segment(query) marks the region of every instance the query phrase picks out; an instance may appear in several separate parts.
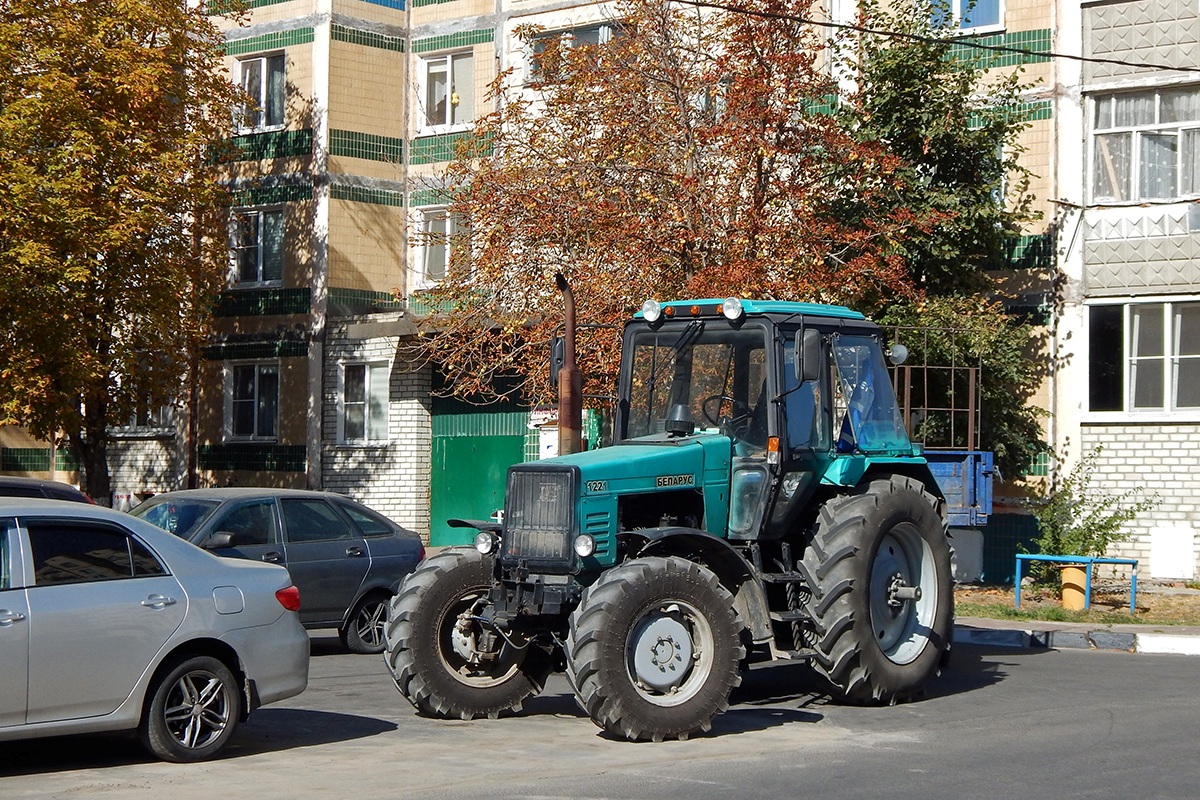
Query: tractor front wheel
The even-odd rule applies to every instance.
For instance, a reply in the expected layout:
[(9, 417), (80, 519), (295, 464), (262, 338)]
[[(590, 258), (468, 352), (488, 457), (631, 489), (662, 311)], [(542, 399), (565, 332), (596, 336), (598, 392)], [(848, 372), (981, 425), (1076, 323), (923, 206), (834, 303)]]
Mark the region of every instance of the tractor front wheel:
[(728, 709), (730, 691), (741, 682), (738, 667), (745, 652), (740, 639), (742, 627), (729, 592), (709, 569), (678, 557), (647, 557), (631, 560), (611, 569), (587, 590), (571, 618), (567, 642), (567, 674), (580, 705), (596, 724), (608, 732), (632, 740), (687, 739), (690, 735), (709, 730), (714, 716)]
[(442, 718), (474, 719), (518, 711), (526, 698), (541, 691), (554, 663), (548, 653), (533, 642), (506, 637), (484, 625), (481, 619), (492, 581), (492, 560), (471, 549), (449, 549), (425, 559), (405, 580), (398, 594), (391, 601), (386, 631), (386, 663), (400, 692), (424, 715)]

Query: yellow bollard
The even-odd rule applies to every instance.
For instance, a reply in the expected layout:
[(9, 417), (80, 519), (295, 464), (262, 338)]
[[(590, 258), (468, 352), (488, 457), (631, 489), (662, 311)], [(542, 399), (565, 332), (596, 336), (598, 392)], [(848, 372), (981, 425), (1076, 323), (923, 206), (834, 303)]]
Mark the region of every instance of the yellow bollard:
[(1062, 606), (1065, 610), (1074, 611), (1080, 611), (1085, 609), (1085, 591), (1088, 567), (1083, 565), (1066, 565), (1061, 567)]

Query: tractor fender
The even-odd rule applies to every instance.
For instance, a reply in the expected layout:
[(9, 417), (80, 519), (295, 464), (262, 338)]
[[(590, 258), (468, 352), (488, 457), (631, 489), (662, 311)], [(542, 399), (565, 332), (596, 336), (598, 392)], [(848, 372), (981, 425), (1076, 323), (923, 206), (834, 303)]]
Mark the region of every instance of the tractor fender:
[(762, 585), (756, 578), (754, 569), (737, 550), (726, 541), (700, 529), (674, 526), (624, 531), (617, 535), (624, 549), (635, 557), (651, 555), (662, 556), (674, 555), (699, 563), (709, 568), (734, 596), (735, 606), (756, 645), (771, 640), (773, 636), (766, 595)]

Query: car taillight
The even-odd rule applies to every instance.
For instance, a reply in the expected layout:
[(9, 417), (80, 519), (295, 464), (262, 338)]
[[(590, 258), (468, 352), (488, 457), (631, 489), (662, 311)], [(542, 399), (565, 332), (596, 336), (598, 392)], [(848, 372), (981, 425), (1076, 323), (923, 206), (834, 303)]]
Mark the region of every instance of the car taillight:
[(299, 611), (301, 603), (299, 589), (293, 585), (276, 591), (275, 596), (284, 608), (290, 611)]
[(419, 552), (418, 556), (417, 563), (419, 563), (425, 558), (426, 554), (425, 548), (422, 543), (419, 548)]

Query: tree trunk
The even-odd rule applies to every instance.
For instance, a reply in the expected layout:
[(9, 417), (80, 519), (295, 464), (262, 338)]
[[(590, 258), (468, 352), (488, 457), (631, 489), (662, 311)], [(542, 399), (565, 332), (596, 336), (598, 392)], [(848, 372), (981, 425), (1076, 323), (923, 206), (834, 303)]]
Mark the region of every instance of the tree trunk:
[(69, 437), (72, 450), (78, 462), (81, 472), (81, 487), (97, 504), (111, 507), (113, 502), (109, 469), (107, 461), (108, 429), (106, 422), (106, 401), (96, 400), (85, 408), (83, 423), (79, 431)]

